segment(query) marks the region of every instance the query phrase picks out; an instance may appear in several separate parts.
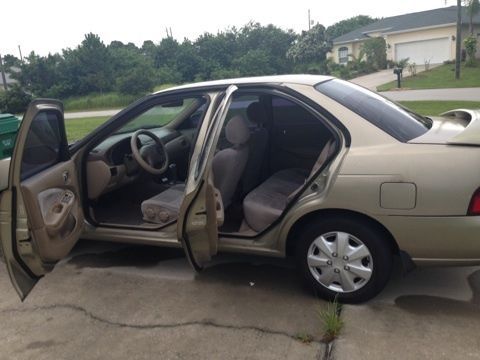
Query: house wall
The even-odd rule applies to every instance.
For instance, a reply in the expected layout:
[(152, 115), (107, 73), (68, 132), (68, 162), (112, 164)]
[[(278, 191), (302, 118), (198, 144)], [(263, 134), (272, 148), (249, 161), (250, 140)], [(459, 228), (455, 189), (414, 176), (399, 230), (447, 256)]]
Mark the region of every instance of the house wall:
[[(450, 38), (450, 56), (449, 60), (455, 60), (455, 40), (452, 40), (452, 36), (456, 36), (456, 27), (453, 25), (447, 27), (437, 28), (422, 30), (417, 30), (409, 32), (396, 34), (390, 34), (384, 35), (387, 45), (387, 60), (395, 60), (395, 45), (399, 43), (403, 43), (424, 40), (444, 38)], [(389, 44), (391, 48), (388, 48)]]
[(339, 63), (338, 52), (339, 49), (344, 46), (348, 48), (348, 54), (351, 54), (357, 58), (359, 57), (361, 48), (364, 42), (361, 41), (357, 42), (335, 45), (332, 47), (332, 51), (329, 53), (328, 57), (332, 58), (334, 62)]

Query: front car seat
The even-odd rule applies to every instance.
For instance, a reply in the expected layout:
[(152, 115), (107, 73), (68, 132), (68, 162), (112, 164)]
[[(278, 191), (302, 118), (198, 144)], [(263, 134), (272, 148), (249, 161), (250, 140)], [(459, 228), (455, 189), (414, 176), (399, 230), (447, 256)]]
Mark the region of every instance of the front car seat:
[[(214, 185), (220, 192), (224, 209), (230, 204), (248, 159), (248, 148), (247, 144), (250, 134), (247, 124), (244, 118), (240, 116), (234, 116), (227, 124), (225, 130), (226, 140), (234, 146), (222, 150), (215, 154), (212, 165), (214, 178)], [(166, 224), (171, 222), (177, 219), (179, 210), (184, 196), (185, 184), (178, 184), (149, 199), (142, 202), (141, 207), (144, 220), (151, 223)]]
[(229, 120), (225, 128), (225, 135), (228, 142), (234, 146), (221, 150), (214, 157), (212, 166), (214, 178), (214, 185), (219, 190), (222, 197), (223, 203), (225, 209), (229, 206), (231, 202), (244, 171), (248, 160), (249, 152), (248, 142), (250, 138), (250, 132), (246, 121), (241, 115), (236, 115)]

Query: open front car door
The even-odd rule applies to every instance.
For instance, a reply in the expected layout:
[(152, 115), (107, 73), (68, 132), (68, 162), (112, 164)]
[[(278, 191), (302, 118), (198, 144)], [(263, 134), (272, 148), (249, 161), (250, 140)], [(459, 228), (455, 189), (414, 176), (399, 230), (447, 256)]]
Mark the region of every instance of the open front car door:
[(218, 241), (218, 227), (223, 223), (224, 215), (223, 205), (220, 193), (214, 186), (211, 165), (222, 126), (226, 118), (233, 94), (238, 88), (232, 84), (225, 92), (221, 102), (212, 115), (207, 116), (201, 127), (195, 146), (190, 165), (189, 175), (187, 180), (184, 200), (181, 205), (178, 223), (178, 236), (181, 241), (187, 257), (196, 271), (201, 270), (205, 264), (217, 253)]
[(55, 263), (67, 255), (78, 240), (84, 226), (84, 217), (81, 205), (78, 175), (76, 165), (70, 155), (64, 125), (63, 105), (60, 101), (43, 99), (32, 101), (21, 123), (10, 165), (8, 188), (0, 195), (0, 238), (6, 265), (13, 285), (23, 300), (41, 276), (53, 270)]

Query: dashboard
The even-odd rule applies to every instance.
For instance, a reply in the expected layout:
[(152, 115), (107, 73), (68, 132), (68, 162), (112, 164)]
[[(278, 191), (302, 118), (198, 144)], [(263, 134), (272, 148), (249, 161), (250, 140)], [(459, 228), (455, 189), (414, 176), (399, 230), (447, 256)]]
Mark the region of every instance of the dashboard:
[[(114, 134), (92, 149), (87, 159), (87, 181), (88, 195), (89, 199), (96, 199), (103, 194), (131, 183), (138, 179), (144, 172), (133, 157), (130, 143), (133, 132), (119, 134)], [(188, 131), (184, 132), (165, 128), (156, 128), (152, 129), (147, 129), (162, 140), (168, 153), (170, 163), (176, 163), (179, 171), (184, 172), (188, 164), (191, 142), (193, 136)], [(153, 140), (145, 138), (142, 142), (145, 145)]]

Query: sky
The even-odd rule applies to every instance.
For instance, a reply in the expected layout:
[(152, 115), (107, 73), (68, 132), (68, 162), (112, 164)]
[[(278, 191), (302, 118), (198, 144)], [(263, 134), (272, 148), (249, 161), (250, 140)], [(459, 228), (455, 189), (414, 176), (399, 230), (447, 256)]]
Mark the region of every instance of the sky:
[(308, 8), (311, 12), (311, 19), (326, 26), (347, 18), (361, 14), (376, 17), (385, 17), (418, 11), (455, 5), (457, 0), (343, 0), (339, 1), (305, 0), (284, 1), (280, 0), (205, 0), (199, 1), (183, 0), (137, 0), (133, 1), (115, 0), (3, 0), (0, 9), (1, 22), (0, 39), (0, 55), (11, 54), (19, 56), (18, 44), (25, 55), (33, 51), (42, 55), (57, 52), (64, 48), (75, 48), (83, 39), (85, 34), (91, 32), (98, 34), (106, 44), (116, 39), (125, 43), (132, 42), (140, 46), (144, 40), (151, 40), (157, 43), (166, 35), (165, 27), (171, 28), (173, 37), (181, 41), (185, 37), (193, 40), (206, 31), (213, 33), (234, 26), (238, 28), (251, 21), (259, 22), (264, 25), (271, 23), (284, 29), (292, 29), (297, 32), (308, 29)]

